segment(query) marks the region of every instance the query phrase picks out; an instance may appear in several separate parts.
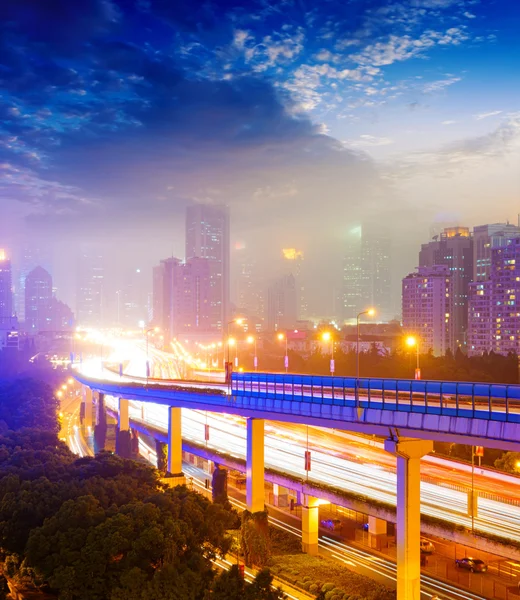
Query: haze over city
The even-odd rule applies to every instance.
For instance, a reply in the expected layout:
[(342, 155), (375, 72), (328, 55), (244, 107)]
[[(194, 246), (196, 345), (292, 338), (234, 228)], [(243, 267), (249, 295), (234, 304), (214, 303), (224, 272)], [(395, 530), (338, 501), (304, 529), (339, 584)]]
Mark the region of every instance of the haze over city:
[(231, 220), (231, 247), (247, 247), (265, 280), (284, 247), (304, 251), (310, 314), (332, 316), (348, 233), (363, 222), (379, 226), (393, 240), (392, 277), (395, 313), (399, 313), (400, 280), (417, 265), (418, 247), (445, 226), (517, 221), (520, 188), (518, 172), (520, 128), (518, 98), (519, 9), (517, 3), (434, 0), (395, 2), (329, 2), (175, 3), (151, 2), (119, 3), (91, 0), (73, 4), (4, 2), (1, 9), (1, 160), (2, 244), (18, 257), (25, 242), (47, 248), (48, 264), (62, 298), (75, 307), (75, 287), (71, 275), (77, 260), (78, 243), (95, 242), (104, 256), (112, 299), (119, 286), (117, 272), (142, 268), (151, 292), (151, 267), (166, 256), (184, 256), (185, 207), (196, 203), (229, 205)]

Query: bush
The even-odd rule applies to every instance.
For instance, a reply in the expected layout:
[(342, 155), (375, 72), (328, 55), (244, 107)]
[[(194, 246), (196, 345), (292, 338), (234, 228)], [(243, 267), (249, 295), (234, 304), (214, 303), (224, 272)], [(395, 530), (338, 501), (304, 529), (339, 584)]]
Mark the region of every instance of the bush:
[(313, 595), (318, 593), (319, 587), (317, 584), (314, 583), (310, 585), (308, 591)]
[(334, 584), (329, 582), (324, 584), (323, 585), (321, 589), (325, 593), (333, 590), (335, 586), (334, 585)]

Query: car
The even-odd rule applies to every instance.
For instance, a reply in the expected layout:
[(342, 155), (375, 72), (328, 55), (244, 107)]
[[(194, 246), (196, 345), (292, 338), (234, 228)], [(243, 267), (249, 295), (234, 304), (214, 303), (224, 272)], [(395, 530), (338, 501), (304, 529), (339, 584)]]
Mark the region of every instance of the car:
[(341, 520), (337, 519), (329, 519), (321, 521), (321, 525), (331, 531), (338, 531), (342, 529), (342, 524)]
[(458, 568), (463, 568), (471, 571), (472, 572), (478, 572), (483, 573), (487, 571), (487, 564), (483, 561), (479, 559), (475, 559), (471, 557), (466, 557), (454, 560)]
[(430, 541), (425, 539), (421, 539), (420, 542), (420, 551), (425, 554), (431, 554), (435, 552), (435, 548), (434, 544)]

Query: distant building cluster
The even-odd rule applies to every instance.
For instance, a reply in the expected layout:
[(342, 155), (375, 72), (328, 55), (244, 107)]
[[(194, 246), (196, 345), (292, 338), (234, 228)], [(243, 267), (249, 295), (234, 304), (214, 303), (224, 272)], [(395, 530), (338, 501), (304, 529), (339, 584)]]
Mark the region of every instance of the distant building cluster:
[[(21, 284), (23, 292), (19, 291), (16, 302), (14, 301), (12, 263), (5, 250), (0, 250), (0, 348), (11, 347), (18, 347), (20, 333), (30, 336), (70, 331), (74, 324), (74, 315), (68, 306), (56, 298), (53, 287), (52, 277), (48, 271), (41, 266), (36, 266), (27, 272)], [(16, 309), (17, 305), (23, 305), (23, 319), (19, 318)], [(23, 296), (23, 303), (18, 299)]]
[(402, 320), (404, 329), (417, 335), (423, 352), (430, 351), (437, 355), (460, 348), (472, 356), (491, 351), (502, 354), (520, 351), (520, 227), (507, 223), (476, 226), (472, 232), (466, 227), (449, 227), (420, 248), (418, 270), (402, 279)]

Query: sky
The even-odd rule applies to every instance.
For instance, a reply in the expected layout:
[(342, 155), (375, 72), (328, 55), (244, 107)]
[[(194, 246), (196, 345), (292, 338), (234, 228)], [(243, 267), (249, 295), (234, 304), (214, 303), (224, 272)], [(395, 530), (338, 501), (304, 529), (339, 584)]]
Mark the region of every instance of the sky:
[(4, 0), (0, 5), (0, 238), (13, 246), (29, 236), (45, 236), (59, 247), (62, 282), (65, 278), (67, 249), (81, 241), (103, 240), (121, 260), (151, 264), (172, 253), (182, 256), (184, 244), (182, 223), (186, 206), (193, 202), (226, 203), (232, 210), (232, 242), (247, 246), (268, 267), (283, 247), (302, 247), (312, 272), (326, 283), (318, 287), (327, 290), (337, 282), (342, 246), (351, 228), (362, 222), (377, 223), (396, 239), (396, 281), (416, 266), (418, 246), (441, 223), (472, 225), (518, 219), (520, 203), (520, 3), (509, 0), (324, 0), (192, 1), (148, 0)]

